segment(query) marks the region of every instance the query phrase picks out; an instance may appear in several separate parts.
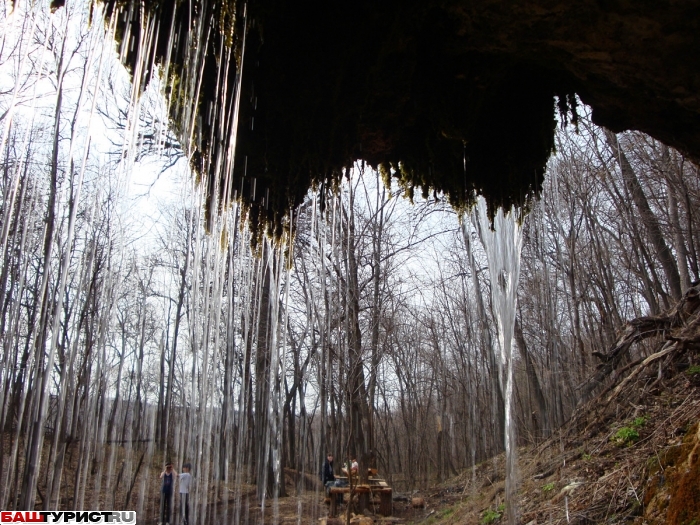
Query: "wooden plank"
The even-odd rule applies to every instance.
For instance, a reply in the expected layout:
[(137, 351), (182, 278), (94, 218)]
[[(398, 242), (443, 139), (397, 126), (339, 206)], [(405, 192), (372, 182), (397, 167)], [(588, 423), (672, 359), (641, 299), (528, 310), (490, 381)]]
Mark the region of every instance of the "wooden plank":
[(331, 517), (335, 517), (337, 510), (337, 499), (334, 495), (349, 493), (354, 490), (354, 493), (363, 494), (380, 494), (380, 504), (379, 513), (384, 516), (391, 516), (393, 513), (393, 505), (392, 496), (393, 492), (391, 487), (370, 487), (365, 485), (352, 488), (350, 487), (330, 487), (329, 493), (331, 498), (329, 516)]
[(387, 491), (382, 491), (380, 494), (380, 504), (379, 513), (384, 516), (391, 516), (393, 513), (393, 507), (392, 494), (391, 490)]
[[(391, 487), (376, 487), (361, 486), (353, 488), (355, 493), (384, 493), (386, 492), (391, 493), (392, 491)], [(349, 487), (330, 487), (330, 494), (341, 494), (349, 493), (353, 490)]]

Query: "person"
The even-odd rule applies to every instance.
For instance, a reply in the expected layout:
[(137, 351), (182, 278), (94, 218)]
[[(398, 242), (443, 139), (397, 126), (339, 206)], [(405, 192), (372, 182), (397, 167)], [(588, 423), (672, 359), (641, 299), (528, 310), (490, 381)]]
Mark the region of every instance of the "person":
[(335, 478), (333, 464), (333, 460), (334, 458), (332, 453), (328, 453), (322, 469), (322, 473), (321, 476), (324, 487), (329, 488), (335, 484)]
[(351, 461), (351, 470), (352, 474), (357, 474), (358, 470), (358, 464), (357, 460), (353, 457)]
[(160, 475), (160, 479), (162, 480), (161, 493), (161, 525), (170, 525), (170, 517), (173, 492), (174, 480), (177, 476), (177, 472), (174, 471), (171, 462), (167, 462), (164, 470)]
[[(330, 488), (334, 486), (339, 486), (334, 474), (333, 460), (334, 458), (332, 453), (328, 453), (322, 469), (322, 475), (321, 475), (323, 484), (326, 490), (327, 495), (330, 497)], [(342, 494), (336, 495), (338, 503), (342, 503)]]
[(182, 472), (179, 476), (179, 485), (180, 505), (182, 525), (188, 525), (189, 521), (189, 493), (192, 477), (190, 473), (191, 467), (191, 463), (184, 463), (182, 467)]

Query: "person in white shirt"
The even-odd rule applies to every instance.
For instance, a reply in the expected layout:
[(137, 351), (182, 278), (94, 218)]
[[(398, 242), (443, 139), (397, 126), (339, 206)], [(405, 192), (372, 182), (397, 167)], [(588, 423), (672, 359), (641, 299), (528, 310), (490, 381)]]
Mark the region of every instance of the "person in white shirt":
[(179, 489), (182, 525), (189, 525), (189, 492), (192, 481), (192, 477), (190, 473), (191, 465), (190, 463), (184, 463), (182, 467), (182, 472), (179, 476)]

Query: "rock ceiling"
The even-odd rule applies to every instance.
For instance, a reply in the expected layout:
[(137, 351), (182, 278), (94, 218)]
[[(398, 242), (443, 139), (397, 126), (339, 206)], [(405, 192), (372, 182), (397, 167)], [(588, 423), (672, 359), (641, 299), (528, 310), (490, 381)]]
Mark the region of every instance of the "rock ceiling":
[[(223, 197), (240, 196), (250, 208), (252, 220), (266, 223), (279, 232), (289, 208), (299, 204), (311, 185), (334, 184), (357, 158), (382, 169), (383, 174), (398, 177), (409, 191), (444, 191), (455, 206), (468, 204), (475, 190), (485, 195), (492, 205), (511, 205), (539, 189), (548, 157), (552, 153), (556, 119), (576, 120), (575, 95), (592, 108), (594, 121), (615, 131), (634, 129), (643, 131), (696, 159), (700, 157), (700, 6), (697, 0), (499, 0), (362, 0), (354, 2), (253, 0), (244, 8), (243, 2), (177, 2), (158, 0), (106, 1), (108, 20), (115, 16), (125, 60), (135, 72), (141, 55), (162, 63), (169, 56), (168, 90), (190, 78), (200, 79), (189, 114), (175, 103), (170, 115), (183, 140), (189, 132), (191, 164), (201, 173), (209, 173), (209, 192)], [(237, 139), (231, 143), (236, 85), (242, 62)], [(235, 163), (221, 171), (221, 150), (235, 148)], [(157, 27), (151, 42), (145, 37), (147, 27)], [(142, 42), (149, 52), (139, 52), (133, 41)], [(122, 40), (130, 33), (131, 46)]]

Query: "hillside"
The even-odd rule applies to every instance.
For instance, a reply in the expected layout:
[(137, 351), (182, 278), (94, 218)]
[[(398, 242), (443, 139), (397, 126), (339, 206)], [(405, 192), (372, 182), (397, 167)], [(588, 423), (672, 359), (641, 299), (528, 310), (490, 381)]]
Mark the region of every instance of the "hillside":
[[(616, 378), (589, 402), (579, 407), (569, 422), (545, 442), (519, 449), (519, 522), (523, 524), (586, 524), (617, 523), (690, 525), (700, 523), (700, 379), (700, 290), (697, 286), (688, 292), (678, 306), (663, 316), (642, 318), (627, 323), (616, 344), (603, 359), (601, 375), (611, 361), (642, 340), (654, 350), (644, 359), (623, 365), (620, 359)], [(409, 503), (397, 503), (396, 513), (411, 523), (451, 524), (506, 523), (502, 515), (504, 458), (502, 454), (423, 494), (425, 509), (412, 509)]]

